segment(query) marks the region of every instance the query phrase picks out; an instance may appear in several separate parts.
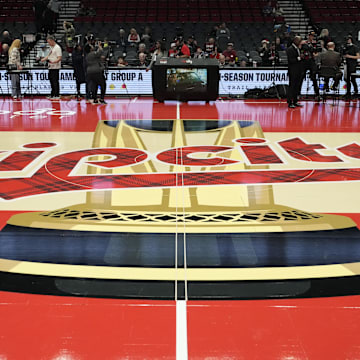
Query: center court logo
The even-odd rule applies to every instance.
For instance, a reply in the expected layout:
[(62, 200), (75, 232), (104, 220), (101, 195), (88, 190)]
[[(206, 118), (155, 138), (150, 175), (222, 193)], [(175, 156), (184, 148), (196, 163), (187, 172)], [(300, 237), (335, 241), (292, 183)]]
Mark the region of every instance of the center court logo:
[[(21, 150), (14, 151), (0, 150), (0, 175), (13, 175), (0, 177), (0, 198), (7, 200), (48, 193), (82, 190), (92, 190), (187, 186), (245, 185), (314, 182), (339, 182), (360, 180), (360, 167), (345, 167), (349, 161), (360, 160), (360, 145), (354, 142), (332, 149), (323, 144), (311, 144), (298, 137), (284, 139), (272, 144), (264, 138), (254, 137), (244, 137), (231, 140), (233, 146), (215, 145), (182, 146), (166, 149), (153, 154), (147, 150), (124, 147), (110, 147), (86, 149), (62, 153), (49, 158), (49, 151), (58, 144), (52, 143), (32, 143), (23, 145)], [(141, 164), (145, 166), (152, 164), (168, 165), (168, 171), (133, 171)], [(293, 169), (285, 168), (289, 160), (295, 160), (302, 164), (306, 164), (307, 168)], [(274, 169), (268, 169), (268, 165), (272, 165)], [(115, 174), (120, 168), (122, 173)], [(176, 170), (173, 166), (182, 167)], [(333, 155), (325, 155), (330, 151)], [(332, 168), (332, 164), (338, 166)]]

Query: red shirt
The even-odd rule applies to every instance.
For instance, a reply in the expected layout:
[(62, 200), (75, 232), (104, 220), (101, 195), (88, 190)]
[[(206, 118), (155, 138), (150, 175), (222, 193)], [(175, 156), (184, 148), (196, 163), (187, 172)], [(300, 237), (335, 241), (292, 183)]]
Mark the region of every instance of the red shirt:
[(181, 46), (181, 54), (183, 55), (187, 55), (189, 58), (191, 54), (190, 55), (190, 50), (188, 46), (186, 44), (183, 44), (182, 48)]

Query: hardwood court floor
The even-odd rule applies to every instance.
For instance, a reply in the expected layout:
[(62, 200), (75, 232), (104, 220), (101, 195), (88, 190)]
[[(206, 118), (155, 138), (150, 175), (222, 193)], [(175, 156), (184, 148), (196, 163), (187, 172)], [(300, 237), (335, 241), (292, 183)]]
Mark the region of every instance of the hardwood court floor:
[(269, 101), (166, 102), (158, 103), (151, 98), (107, 99), (108, 105), (93, 105), (69, 99), (51, 101), (40, 98), (14, 100), (1, 98), (0, 106), (0, 360), (165, 359), (360, 359), (359, 325), (360, 321), (360, 115), (360, 102), (316, 103), (304, 100), (304, 107), (290, 110), (285, 102)]

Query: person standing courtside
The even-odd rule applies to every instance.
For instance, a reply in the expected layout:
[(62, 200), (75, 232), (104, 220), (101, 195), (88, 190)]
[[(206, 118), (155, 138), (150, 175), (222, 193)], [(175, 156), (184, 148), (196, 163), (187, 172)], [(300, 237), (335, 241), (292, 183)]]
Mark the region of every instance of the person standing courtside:
[(303, 76), (302, 83), (306, 77), (307, 70), (309, 72), (309, 76), (313, 84), (314, 91), (315, 93), (315, 97), (318, 102), (319, 98), (319, 89), (316, 76), (317, 72), (317, 68), (315, 60), (315, 57), (318, 56), (317, 48), (317, 43), (315, 39), (315, 31), (309, 32), (307, 40), (303, 41), (301, 48), (301, 54), (303, 61)]
[(302, 83), (303, 70), (302, 61), (299, 47), (301, 42), (301, 37), (296, 35), (291, 46), (287, 48), (286, 53), (287, 53), (288, 65), (289, 88), (287, 96), (288, 107), (293, 108), (301, 106), (297, 101), (298, 96), (300, 93), (301, 81)]
[[(104, 99), (106, 87), (104, 74), (102, 60), (102, 47), (101, 42), (98, 42), (97, 49), (91, 45), (89, 49), (90, 50), (86, 58), (87, 64), (87, 76), (91, 95), (92, 103), (95, 104), (99, 103), (106, 104)], [(97, 96), (98, 88), (100, 85), (101, 92), (100, 96), (100, 100), (98, 102)]]
[(51, 86), (51, 92), (50, 99), (60, 99), (59, 71), (61, 66), (62, 55), (62, 51), (59, 45), (55, 42), (55, 38), (50, 35), (46, 38), (50, 48), (49, 54), (45, 57), (40, 60), (43, 62), (48, 60), (49, 75), (49, 79)]
[[(22, 69), (20, 57), (20, 52), (21, 42), (19, 39), (15, 39), (12, 43), (10, 48), (9, 51), (9, 61), (8, 59), (9, 70), (20, 70)], [(20, 74), (16, 73), (14, 73), (10, 75), (11, 79), (12, 89), (12, 95), (13, 99), (16, 99), (21, 97), (20, 79)]]
[(346, 60), (346, 78), (345, 76), (347, 90), (346, 95), (346, 99), (351, 100), (351, 83), (354, 87), (354, 97), (356, 98), (358, 95), (358, 87), (356, 82), (356, 78), (351, 78), (351, 74), (356, 72), (357, 62), (360, 58), (360, 54), (359, 49), (356, 45), (353, 44), (353, 39), (351, 35), (348, 35), (346, 39), (346, 43), (343, 56)]

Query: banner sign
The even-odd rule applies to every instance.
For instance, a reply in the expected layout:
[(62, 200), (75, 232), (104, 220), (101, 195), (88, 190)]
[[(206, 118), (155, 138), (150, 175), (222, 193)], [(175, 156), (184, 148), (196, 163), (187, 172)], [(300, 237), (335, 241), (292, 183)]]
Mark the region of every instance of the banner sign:
[[(151, 71), (147, 72), (141, 69), (128, 69), (122, 70), (115, 69), (105, 71), (106, 83), (106, 95), (152, 95)], [(48, 69), (31, 69), (29, 72), (20, 74), (21, 91), (23, 95), (46, 95), (51, 93), (51, 87), (48, 78)], [(73, 69), (60, 69), (60, 94), (64, 95), (69, 94), (76, 94), (76, 81), (74, 75)], [(0, 70), (0, 86), (3, 94), (11, 94), (11, 81), (10, 76), (6, 70)], [(83, 95), (85, 92), (85, 84), (81, 84), (81, 91)]]
[[(288, 80), (287, 69), (268, 69), (246, 68), (240, 68), (236, 69), (220, 69), (219, 95), (243, 95), (247, 90), (257, 88), (265, 89), (270, 87), (275, 84), (288, 84)], [(152, 95), (152, 72), (144, 69), (110, 69), (105, 72), (106, 80), (106, 95)], [(22, 94), (45, 95), (50, 94), (51, 90), (47, 69), (31, 69), (29, 72), (20, 74), (21, 86)], [(62, 95), (71, 94), (76, 94), (76, 83), (72, 67), (68, 69), (61, 69), (60, 74), (60, 92)], [(3, 94), (11, 94), (11, 80), (9, 75), (6, 70), (0, 70), (0, 88)], [(314, 95), (313, 85), (308, 73), (303, 83), (301, 93), (304, 95)], [(346, 94), (346, 85), (343, 79), (340, 83), (340, 95)], [(85, 85), (82, 84), (81, 92), (85, 94)], [(320, 90), (324, 85), (320, 83)]]

